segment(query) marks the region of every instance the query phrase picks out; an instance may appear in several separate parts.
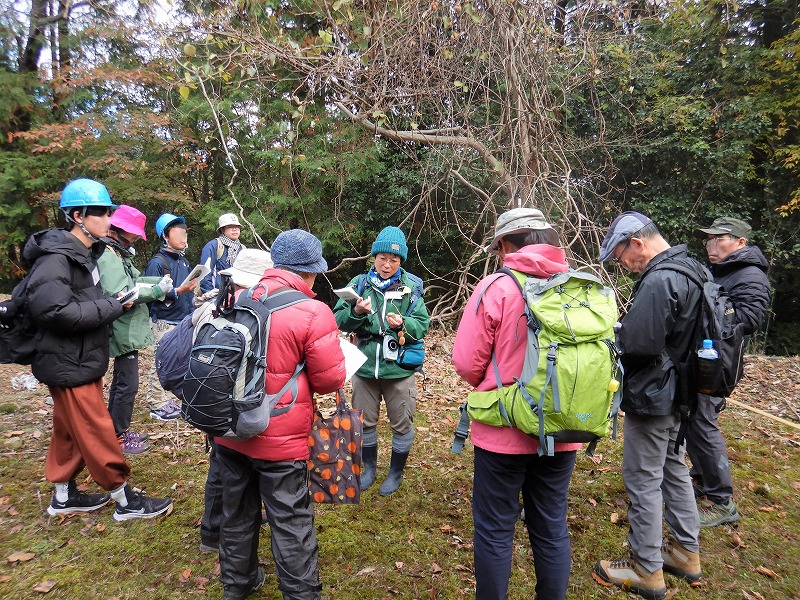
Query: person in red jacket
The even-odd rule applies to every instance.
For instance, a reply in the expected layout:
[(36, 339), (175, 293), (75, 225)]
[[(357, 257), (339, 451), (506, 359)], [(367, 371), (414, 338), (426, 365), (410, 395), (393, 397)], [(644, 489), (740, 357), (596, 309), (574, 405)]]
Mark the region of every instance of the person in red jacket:
[[(308, 437), (312, 426), (314, 392), (324, 394), (338, 390), (345, 383), (345, 366), (334, 315), (328, 306), (317, 300), (301, 302), (272, 314), (267, 355), (266, 392), (276, 394), (290, 378), (298, 364), (305, 361), (305, 367), (297, 381), (297, 400), (288, 412), (273, 417), (264, 432), (246, 441), (217, 437), (219, 467), (223, 490), (223, 520), (220, 535), (219, 553), (224, 600), (240, 599), (259, 589), (264, 584), (265, 574), (257, 562), (262, 500), (271, 530), (271, 547), (283, 599), (319, 599), (322, 588), (318, 566), (318, 548), (314, 525), (314, 510), (308, 491), (307, 460), (309, 456)], [(320, 240), (308, 232), (296, 229), (280, 233), (270, 249), (275, 268), (266, 270), (260, 281), (270, 291), (290, 287), (314, 298), (312, 288), (317, 274), (327, 271)], [(278, 401), (277, 408), (291, 403), (291, 392)], [(264, 290), (257, 290), (253, 297), (259, 298)]]

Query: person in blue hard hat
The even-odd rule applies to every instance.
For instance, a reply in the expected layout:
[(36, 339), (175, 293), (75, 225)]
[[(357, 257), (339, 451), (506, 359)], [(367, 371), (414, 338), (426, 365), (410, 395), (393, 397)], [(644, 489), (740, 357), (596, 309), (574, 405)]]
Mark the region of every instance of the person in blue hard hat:
[[(104, 184), (90, 179), (79, 179), (69, 183), (61, 193), (60, 206), (68, 227), (50, 229), (33, 234), (23, 249), (23, 257), (30, 266), (26, 295), (30, 313), (38, 328), (36, 353), (32, 363), (33, 376), (48, 386), (53, 402), (53, 427), (45, 467), (46, 478), (55, 484), (55, 491), (47, 512), (52, 516), (97, 510), (113, 499), (117, 502), (113, 518), (118, 521), (158, 516), (168, 511), (173, 504), (170, 499), (151, 498), (133, 490), (127, 483), (131, 471), (115, 434), (114, 424), (105, 404), (102, 379), (109, 365), (109, 325), (132, 305), (120, 303), (118, 296), (103, 296), (97, 262), (106, 247), (99, 241), (108, 235), (111, 212), (116, 208)], [(75, 479), (86, 466), (94, 481), (109, 493), (84, 493), (78, 490)]]
[[(162, 298), (151, 303), (150, 308), (151, 327), (156, 346), (166, 332), (177, 326), (183, 318), (194, 311), (193, 292), (198, 284), (197, 278), (181, 286), (191, 270), (191, 266), (184, 255), (188, 245), (188, 237), (185, 218), (169, 213), (164, 213), (156, 219), (155, 230), (163, 245), (149, 261), (143, 275), (150, 277), (160, 277), (169, 276), (175, 287)], [(157, 420), (168, 421), (176, 419), (180, 414), (180, 407), (160, 385), (154, 362), (148, 374), (148, 383), (146, 400), (150, 408), (150, 416)]]

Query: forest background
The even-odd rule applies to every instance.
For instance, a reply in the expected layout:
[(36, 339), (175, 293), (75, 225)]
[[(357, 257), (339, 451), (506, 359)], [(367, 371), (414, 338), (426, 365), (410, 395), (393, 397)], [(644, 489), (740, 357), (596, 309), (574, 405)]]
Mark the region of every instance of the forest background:
[[(269, 0), (157, 2), (150, 0), (0, 0), (0, 291), (8, 291), (26, 272), (19, 252), (30, 233), (57, 223), (59, 192), (70, 179), (87, 176), (106, 183), (115, 202), (131, 204), (149, 215), (148, 241), (138, 247), (140, 268), (159, 245), (151, 225), (162, 211), (186, 215), (190, 229), (189, 259), (197, 260), (201, 246), (214, 235), (218, 214), (233, 211), (246, 220), (243, 241), (266, 248), (279, 231), (293, 227), (307, 228), (323, 240), (331, 286), (340, 287), (365, 267), (373, 237), (384, 225), (398, 225), (409, 235), (408, 269), (426, 278), (428, 303), (437, 324), (452, 327), (474, 283), (496, 265), (484, 252), (497, 214), (512, 206), (537, 206), (558, 226), (575, 267), (594, 268), (604, 229), (621, 210), (634, 209), (650, 215), (672, 243), (688, 242), (695, 256), (705, 257), (691, 230), (725, 214), (751, 222), (754, 238), (769, 260), (775, 295), (771, 316), (753, 350), (774, 354), (800, 354), (800, 241), (797, 234), (800, 217), (800, 8), (798, 0), (695, 1), (453, 0)], [(608, 273), (625, 302), (632, 282), (612, 264)], [(324, 299), (330, 299), (326, 285), (317, 285)]]

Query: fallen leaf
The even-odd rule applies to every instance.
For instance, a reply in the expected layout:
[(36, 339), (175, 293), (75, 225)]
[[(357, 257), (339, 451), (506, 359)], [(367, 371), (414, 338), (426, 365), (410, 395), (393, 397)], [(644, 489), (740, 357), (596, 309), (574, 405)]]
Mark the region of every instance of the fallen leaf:
[(404, 563), (401, 561), (396, 561), (395, 564), (395, 568), (398, 570), (402, 570)]
[(764, 596), (759, 593), (760, 592), (752, 591), (742, 590), (743, 594), (743, 598), (746, 600), (765, 600)]
[(181, 574), (179, 578), (180, 583), (186, 583), (189, 579), (191, 575), (191, 569), (187, 567)]
[(98, 532), (102, 532), (105, 531), (107, 525), (100, 523), (95, 527)]
[(431, 566), (431, 572), (434, 574), (442, 573), (444, 571), (443, 570), (438, 564), (434, 562)]
[(596, 507), (597, 505), (597, 501), (593, 498), (590, 497), (589, 499), (588, 497), (588, 501), (592, 507)]
[(25, 432), (21, 430), (14, 430), (16, 431), (12, 431), (5, 434), (5, 437), (9, 438), (11, 437), (23, 435)]
[(731, 539), (735, 546), (736, 547), (747, 548), (747, 546), (742, 540), (737, 531), (731, 531), (730, 535)]
[(362, 569), (356, 573), (356, 576), (369, 574), (370, 573), (374, 572), (377, 568), (373, 566), (370, 567), (366, 567)]
[(617, 524), (619, 521), (619, 514), (616, 512), (612, 512), (610, 516), (610, 522), (613, 524)]
[(7, 557), (7, 561), (10, 563), (17, 562), (25, 562), (30, 560), (34, 558), (36, 554), (32, 552), (15, 552)]
[(36, 585), (33, 590), (40, 593), (49, 593), (58, 582), (55, 580), (45, 580)]
[(9, 575), (2, 575), (4, 576), (0, 576), (0, 583), (6, 583), (12, 580), (12, 577)]
[(754, 570), (760, 574), (773, 578), (778, 578), (778, 574), (770, 569), (767, 568), (763, 566), (759, 566)]
[(775, 507), (769, 506), (771, 507), (759, 507), (758, 511), (767, 513), (776, 511), (775, 510)]

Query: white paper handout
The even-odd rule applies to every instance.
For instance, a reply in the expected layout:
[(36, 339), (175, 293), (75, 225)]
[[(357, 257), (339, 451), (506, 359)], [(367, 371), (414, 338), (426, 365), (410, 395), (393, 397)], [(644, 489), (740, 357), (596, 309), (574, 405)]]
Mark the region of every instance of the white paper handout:
[(182, 287), (191, 281), (195, 279), (200, 279), (204, 278), (207, 274), (211, 272), (210, 266), (207, 261), (205, 264), (200, 264), (196, 265), (184, 280), (178, 287)]
[(352, 377), (364, 363), (367, 359), (366, 355), (360, 351), (357, 347), (346, 339), (340, 336), (339, 340), (345, 360), (346, 376), (346, 381), (349, 381)]
[(358, 294), (353, 288), (349, 287), (343, 287), (345, 288), (335, 289), (332, 291), (340, 298), (344, 300), (350, 304), (354, 304), (361, 298)]

